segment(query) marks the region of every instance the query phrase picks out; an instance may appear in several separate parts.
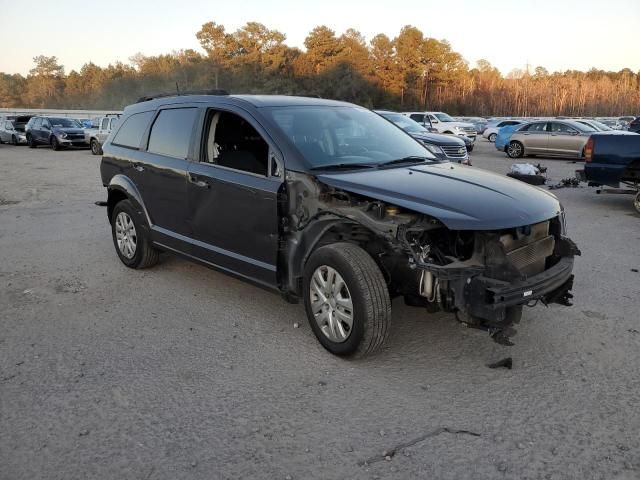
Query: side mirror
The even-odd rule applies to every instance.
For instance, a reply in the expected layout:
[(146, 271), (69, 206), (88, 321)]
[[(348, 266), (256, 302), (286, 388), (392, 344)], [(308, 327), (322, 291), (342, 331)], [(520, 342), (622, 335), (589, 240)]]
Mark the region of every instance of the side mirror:
[(429, 130), (428, 131), (432, 133), (438, 133), (438, 130), (432, 127), (431, 127), (427, 129)]
[(432, 121), (431, 119), (431, 123), (435, 124), (439, 123), (439, 120), (437, 120), (433, 119)]
[(46, 130), (50, 130), (50, 127), (47, 125), (42, 125), (42, 129)]
[(579, 132), (575, 130), (571, 130), (569, 133), (571, 134), (569, 135), (574, 135), (574, 136), (579, 134)]

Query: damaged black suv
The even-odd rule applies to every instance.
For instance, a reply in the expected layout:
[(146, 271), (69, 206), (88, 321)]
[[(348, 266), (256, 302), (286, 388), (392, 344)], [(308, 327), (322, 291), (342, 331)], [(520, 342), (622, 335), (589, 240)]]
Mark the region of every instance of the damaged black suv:
[(106, 141), (101, 166), (102, 182), (108, 190), (108, 214), (117, 255), (125, 265), (137, 269), (156, 264), (160, 251), (172, 252), (275, 290), (292, 302), (303, 299), (311, 328), (324, 348), (337, 355), (362, 355), (378, 350), (389, 333), (392, 297), (402, 296), (408, 304), (454, 313), (461, 322), (490, 331), (494, 338), (507, 342), (511, 324), (520, 320), (523, 305), (539, 302), (570, 305), (574, 256), (580, 254), (574, 243), (565, 236), (564, 209), (553, 194), (490, 172), (438, 160), (409, 134), (369, 110), (347, 103), (304, 97), (228, 95), (223, 92), (145, 98), (126, 108), (122, 120)]

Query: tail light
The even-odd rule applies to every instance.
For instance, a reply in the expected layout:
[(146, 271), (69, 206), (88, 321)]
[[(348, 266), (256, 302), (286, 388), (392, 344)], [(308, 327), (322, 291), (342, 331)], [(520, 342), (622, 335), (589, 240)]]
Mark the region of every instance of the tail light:
[(591, 162), (593, 157), (593, 141), (592, 137), (590, 137), (587, 142), (585, 146), (584, 151), (585, 162)]

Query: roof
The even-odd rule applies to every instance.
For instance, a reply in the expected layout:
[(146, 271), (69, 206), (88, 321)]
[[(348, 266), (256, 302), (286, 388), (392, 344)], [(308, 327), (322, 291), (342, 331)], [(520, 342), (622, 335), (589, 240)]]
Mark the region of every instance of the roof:
[(267, 107), (302, 106), (355, 106), (350, 103), (339, 101), (319, 98), (300, 96), (276, 95), (230, 95), (218, 94), (214, 95), (208, 94), (178, 94), (174, 95), (151, 97), (142, 97), (139, 102), (126, 107), (128, 111), (144, 111), (164, 105), (180, 103), (214, 103), (249, 104), (256, 108)]

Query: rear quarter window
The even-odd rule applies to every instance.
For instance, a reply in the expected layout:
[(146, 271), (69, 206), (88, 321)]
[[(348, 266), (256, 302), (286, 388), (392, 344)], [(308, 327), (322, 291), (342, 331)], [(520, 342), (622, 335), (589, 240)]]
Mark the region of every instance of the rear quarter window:
[(149, 111), (135, 114), (133, 114), (126, 119), (112, 141), (112, 144), (129, 148), (139, 149), (143, 135), (154, 113), (153, 111)]

